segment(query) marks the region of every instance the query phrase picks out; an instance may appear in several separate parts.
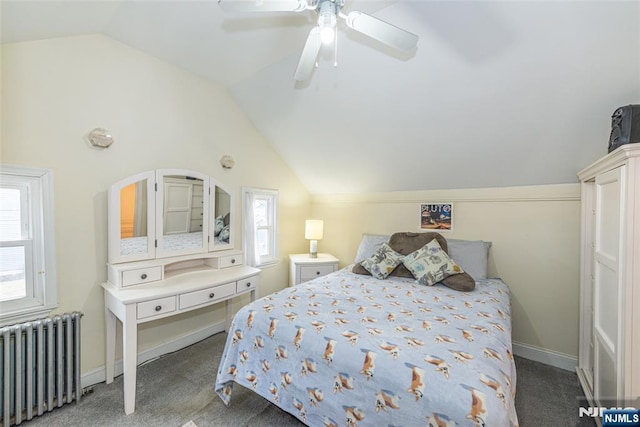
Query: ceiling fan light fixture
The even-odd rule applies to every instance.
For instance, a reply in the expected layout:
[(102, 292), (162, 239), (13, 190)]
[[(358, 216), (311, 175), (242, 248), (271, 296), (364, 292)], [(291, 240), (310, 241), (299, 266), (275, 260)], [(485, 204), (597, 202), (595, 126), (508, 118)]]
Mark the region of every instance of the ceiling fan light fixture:
[(321, 27), (320, 33), (320, 37), (323, 44), (328, 45), (332, 43), (335, 39), (335, 27)]
[(318, 15), (317, 24), (311, 28), (300, 57), (293, 79), (298, 82), (310, 80), (317, 63), (317, 58), (323, 46), (334, 44), (334, 66), (337, 66), (337, 18), (340, 17), (346, 21), (346, 26), (392, 48), (403, 51), (410, 52), (417, 49), (418, 35), (414, 34), (367, 14), (357, 11), (352, 11), (347, 14), (341, 12), (346, 0), (217, 0), (224, 10), (232, 11), (297, 12), (312, 10)]
[(331, 44), (335, 40), (337, 20), (336, 9), (336, 4), (330, 1), (325, 1), (320, 7), (318, 22), (318, 26), (320, 27), (320, 37), (323, 44)]

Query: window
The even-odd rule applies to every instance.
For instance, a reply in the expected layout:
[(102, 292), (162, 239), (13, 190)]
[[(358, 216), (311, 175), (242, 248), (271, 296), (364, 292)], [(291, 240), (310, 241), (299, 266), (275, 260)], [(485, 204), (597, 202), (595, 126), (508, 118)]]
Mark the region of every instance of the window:
[(54, 254), (52, 197), (53, 190), (52, 171), (3, 165), (0, 171), (0, 321), (4, 324), (43, 317), (56, 307), (56, 278)]
[(263, 266), (277, 262), (277, 233), (276, 229), (277, 219), (277, 214), (278, 192), (274, 190), (270, 190), (247, 188), (243, 188), (243, 213), (244, 243), (246, 262), (247, 265), (258, 266)]

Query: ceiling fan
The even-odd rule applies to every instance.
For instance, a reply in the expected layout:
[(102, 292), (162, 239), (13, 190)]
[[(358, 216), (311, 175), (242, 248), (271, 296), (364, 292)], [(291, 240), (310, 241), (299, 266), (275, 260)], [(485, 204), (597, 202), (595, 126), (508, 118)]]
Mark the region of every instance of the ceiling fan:
[(305, 81), (310, 78), (316, 63), (317, 57), (322, 46), (336, 43), (336, 36), (337, 18), (344, 19), (348, 27), (368, 36), (393, 48), (408, 52), (417, 47), (418, 36), (400, 28), (359, 11), (352, 11), (347, 14), (340, 12), (346, 0), (218, 0), (220, 7), (225, 11), (248, 12), (302, 12), (308, 10), (314, 10), (318, 15), (318, 24), (311, 29), (302, 52), (294, 77), (295, 81)]

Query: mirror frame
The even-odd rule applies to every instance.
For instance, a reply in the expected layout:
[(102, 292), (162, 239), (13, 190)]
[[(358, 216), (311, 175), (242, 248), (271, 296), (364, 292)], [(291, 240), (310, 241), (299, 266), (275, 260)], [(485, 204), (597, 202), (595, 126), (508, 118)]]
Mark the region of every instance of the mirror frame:
[[(111, 185), (108, 190), (108, 263), (113, 264), (154, 259), (234, 249), (234, 238), (237, 219), (235, 213), (235, 193), (227, 186), (218, 182), (215, 178), (196, 171), (181, 169), (158, 169), (140, 173), (130, 176)], [(202, 247), (176, 251), (162, 250), (163, 229), (164, 177), (172, 175), (187, 176), (201, 179), (203, 186), (203, 238)], [(124, 255), (120, 254), (121, 242), (121, 217), (120, 213), (121, 191), (124, 187), (145, 179), (147, 183), (147, 253)], [(220, 188), (230, 196), (230, 213), (229, 242), (225, 244), (215, 245), (214, 233), (215, 227), (215, 188)]]
[[(210, 233), (209, 238), (209, 251), (217, 251), (231, 249), (234, 247), (234, 242), (235, 212), (234, 206), (235, 204), (235, 199), (232, 192), (229, 187), (219, 183), (214, 178), (210, 178), (210, 199), (211, 214), (209, 218), (209, 229)], [(229, 233), (229, 243), (215, 245), (215, 238), (214, 233), (215, 229), (216, 209), (217, 207), (215, 202), (216, 192), (216, 188), (220, 188), (228, 194), (230, 199), (230, 209), (229, 216), (230, 214)]]
[[(156, 230), (155, 201), (155, 191), (156, 175), (154, 170), (140, 173), (126, 178), (110, 186), (108, 192), (108, 258), (110, 263), (117, 263), (151, 259), (155, 258), (156, 254), (155, 250)], [(125, 187), (146, 179), (147, 185), (147, 253), (122, 255), (120, 251), (121, 245), (121, 216), (120, 212), (121, 198), (121, 190)]]

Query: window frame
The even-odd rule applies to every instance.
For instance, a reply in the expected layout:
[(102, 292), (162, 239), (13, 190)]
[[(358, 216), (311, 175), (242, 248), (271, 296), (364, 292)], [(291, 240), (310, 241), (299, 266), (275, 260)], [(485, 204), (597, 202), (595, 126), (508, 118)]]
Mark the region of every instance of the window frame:
[[(253, 201), (257, 198), (268, 200), (268, 215), (270, 219), (270, 226), (255, 227), (255, 230), (262, 229), (267, 229), (269, 232), (269, 239), (270, 243), (269, 254), (264, 256), (259, 256), (259, 260), (255, 267), (264, 267), (276, 264), (279, 260), (278, 255), (277, 228), (278, 229), (278, 190), (244, 187), (242, 190), (242, 211), (246, 213), (247, 194), (251, 194)], [(243, 235), (243, 246), (246, 250), (250, 244), (255, 245), (255, 242), (247, 242), (248, 237), (246, 232)], [(246, 230), (247, 215), (243, 215), (243, 230)]]
[[(47, 169), (35, 168), (2, 164), (0, 168), (0, 187), (28, 187), (27, 204), (21, 196), (21, 222), (28, 217), (29, 225), (29, 236), (22, 236), (22, 240), (4, 241), (0, 243), (1, 247), (16, 246), (25, 247), (25, 273), (27, 293), (25, 297), (13, 300), (0, 302), (0, 324), (8, 324), (45, 317), (57, 306), (57, 292), (55, 254), (54, 223), (53, 194), (53, 170)], [(26, 206), (27, 212), (22, 211)]]

